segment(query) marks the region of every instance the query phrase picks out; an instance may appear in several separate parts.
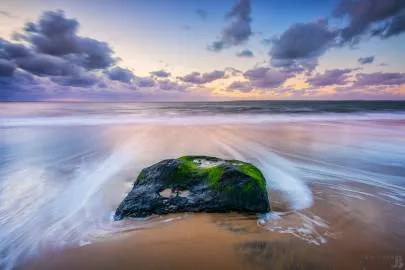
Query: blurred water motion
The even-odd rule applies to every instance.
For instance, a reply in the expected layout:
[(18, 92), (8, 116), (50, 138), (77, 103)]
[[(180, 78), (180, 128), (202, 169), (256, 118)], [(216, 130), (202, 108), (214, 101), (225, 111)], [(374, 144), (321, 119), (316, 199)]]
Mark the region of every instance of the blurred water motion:
[[(392, 231), (397, 231), (391, 243), (403, 243), (405, 219), (405, 104), (401, 102), (341, 102), (337, 103), (317, 102), (231, 102), (227, 103), (155, 103), (148, 104), (72, 103), (26, 103), (2, 104), (0, 128), (0, 235), (0, 267), (13, 268), (17, 263), (47, 250), (88, 244), (112, 237), (125, 231), (176, 222), (176, 218), (166, 219), (154, 218), (134, 221), (112, 222), (111, 215), (128, 190), (142, 168), (160, 160), (190, 154), (200, 154), (239, 159), (256, 164), (265, 174), (275, 212), (257, 218), (261, 234), (267, 231), (291, 234), (310, 244), (319, 245), (327, 243), (329, 238), (336, 238), (346, 225), (339, 223), (346, 218), (356, 220), (388, 237)], [(347, 208), (356, 210), (346, 217), (332, 215)], [(383, 211), (379, 208), (370, 209), (366, 207), (377, 202), (390, 207)]]

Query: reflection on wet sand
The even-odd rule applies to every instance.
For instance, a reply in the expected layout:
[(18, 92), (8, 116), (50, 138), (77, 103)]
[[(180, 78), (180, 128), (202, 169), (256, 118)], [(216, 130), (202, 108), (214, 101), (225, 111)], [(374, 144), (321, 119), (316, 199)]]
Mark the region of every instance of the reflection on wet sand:
[[(16, 130), (5, 130), (7, 143), (14, 146), (7, 157), (2, 191), (0, 210), (7, 227), (2, 227), (0, 250), (6, 263), (25, 262), (20, 269), (275, 269), (390, 269), (391, 261), (380, 259), (390, 256), (405, 258), (403, 252), (405, 215), (404, 154), (403, 123), (396, 123), (396, 129), (386, 128), (393, 123), (370, 123), (364, 124), (345, 122), (279, 124), (265, 125), (187, 125), (172, 126), (138, 125), (75, 128), (71, 136), (70, 128), (40, 129), (27, 133)], [(139, 220), (110, 221), (111, 214), (130, 188), (140, 169), (163, 159), (187, 155), (198, 154), (240, 159), (253, 163), (263, 170), (267, 180), (274, 212), (265, 216), (247, 216), (236, 214), (187, 214)], [(21, 178), (21, 168), (31, 170), (19, 190), (22, 201), (16, 200), (9, 188), (16, 184), (15, 177)]]

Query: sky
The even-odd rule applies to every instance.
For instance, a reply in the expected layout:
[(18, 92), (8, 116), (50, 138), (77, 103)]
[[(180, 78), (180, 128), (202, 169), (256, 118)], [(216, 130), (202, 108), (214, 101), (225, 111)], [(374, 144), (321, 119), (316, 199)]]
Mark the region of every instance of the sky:
[(206, 0), (202, 1), (176, 0), (99, 0), (95, 1), (61, 0), (1, 0), (0, 5), (0, 101), (55, 101), (59, 100), (84, 101), (210, 101), (233, 100), (319, 100), (378, 99), (405, 100), (405, 0)]

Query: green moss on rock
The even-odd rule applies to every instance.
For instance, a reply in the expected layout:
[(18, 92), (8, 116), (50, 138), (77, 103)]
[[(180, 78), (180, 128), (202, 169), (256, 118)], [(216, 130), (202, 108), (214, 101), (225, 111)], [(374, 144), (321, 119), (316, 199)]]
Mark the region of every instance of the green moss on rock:
[(253, 165), (249, 163), (241, 163), (243, 164), (239, 165), (239, 169), (244, 173), (248, 175), (257, 181), (261, 188), (265, 191), (266, 189), (266, 181), (263, 175), (259, 169)]
[[(184, 156), (177, 159), (164, 160), (141, 171), (132, 190), (118, 208), (116, 212), (115, 218), (120, 219), (126, 216), (137, 217), (153, 214), (161, 214), (177, 212), (224, 212), (231, 211), (254, 212), (266, 212), (270, 210), (265, 178), (258, 168), (251, 164), (236, 160), (225, 160), (214, 157), (204, 156)], [(162, 198), (160, 192), (169, 189), (174, 197)], [(187, 196), (177, 196), (182, 192), (186, 190)]]

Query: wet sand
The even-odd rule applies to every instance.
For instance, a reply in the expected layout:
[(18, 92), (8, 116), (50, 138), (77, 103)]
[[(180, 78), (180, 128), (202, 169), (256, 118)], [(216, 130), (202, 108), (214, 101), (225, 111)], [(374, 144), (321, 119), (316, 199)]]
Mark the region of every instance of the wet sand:
[[(90, 183), (68, 191), (72, 193), (66, 200), (68, 207), (73, 202), (77, 192), (84, 192), (83, 199), (75, 210), (60, 208), (71, 216), (63, 223), (56, 220), (58, 227), (32, 215), (26, 223), (36, 225), (13, 238), (25, 245), (24, 236), (29, 236), (33, 246), (39, 242), (38, 253), (28, 259), (18, 261), (18, 269), (245, 269), (400, 269), (401, 263), (405, 261), (405, 210), (403, 189), (397, 190), (404, 182), (404, 157), (402, 153), (404, 122), (364, 123), (322, 122), (318, 123), (255, 125), (114, 126), (103, 129), (83, 128), (61, 141), (67, 145), (75, 145), (89, 134), (93, 135), (92, 141), (105, 151), (114, 151), (119, 146), (130, 153), (131, 159), (121, 167), (116, 168), (103, 183), (93, 183), (97, 177), (104, 178), (105, 168), (117, 164), (117, 159), (108, 159), (84, 178), (74, 178), (75, 184)], [(111, 222), (108, 218), (130, 187), (140, 169), (161, 159), (196, 153), (247, 160), (258, 165), (268, 178), (272, 208), (275, 213), (266, 217), (246, 216), (238, 214), (181, 214), (172, 216), (154, 217), (148, 221), (126, 220), (121, 223)], [(49, 239), (42, 236), (42, 224), (53, 229), (66, 227), (72, 230), (65, 234), (74, 238), (76, 231), (88, 233), (98, 229), (99, 223), (111, 230), (107, 234), (90, 240), (91, 244), (78, 247), (75, 240), (59, 249), (48, 243)], [(52, 133), (52, 138), (59, 138), (57, 133), (67, 134), (63, 128)], [(79, 151), (71, 148), (64, 150), (75, 156)], [(39, 131), (36, 140), (46, 142)], [(62, 240), (51, 234), (55, 242)], [(89, 195), (84, 188), (93, 188)], [(58, 212), (59, 208), (45, 208)]]
[[(152, 228), (136, 230), (118, 234), (104, 241), (79, 248), (70, 248), (61, 252), (50, 252), (37, 259), (29, 261), (20, 269), (168, 269), (349, 269), (395, 269), (405, 257), (404, 247), (405, 235), (403, 228), (405, 221), (403, 216), (398, 220), (389, 217), (403, 214), (401, 208), (383, 202), (336, 196), (332, 189), (313, 185), (311, 190), (315, 193), (323, 192), (322, 198), (318, 196), (313, 207), (304, 211), (286, 213), (281, 219), (271, 220), (264, 225), (259, 225), (256, 216), (248, 216), (237, 214), (189, 214), (159, 217), (154, 218), (168, 221), (159, 226)], [(312, 228), (313, 232), (325, 238), (327, 242), (314, 244), (292, 234), (266, 230), (266, 226), (274, 227), (276, 222), (282, 223), (283, 228), (298, 227), (303, 218), (298, 213), (302, 213), (309, 217), (312, 213), (317, 213), (327, 220), (328, 227)], [(277, 207), (277, 203), (273, 203), (273, 208)], [(138, 221), (124, 221), (136, 223)]]

